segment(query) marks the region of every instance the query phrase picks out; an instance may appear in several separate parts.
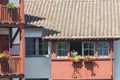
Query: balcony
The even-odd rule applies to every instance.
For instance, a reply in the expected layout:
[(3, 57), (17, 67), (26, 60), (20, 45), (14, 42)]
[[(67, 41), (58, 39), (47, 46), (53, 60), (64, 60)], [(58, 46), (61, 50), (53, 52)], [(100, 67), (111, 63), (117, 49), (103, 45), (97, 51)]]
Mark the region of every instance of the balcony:
[(72, 79), (77, 80), (113, 80), (113, 76), (112, 61), (108, 58), (106, 59), (99, 59), (92, 62), (86, 62), (82, 61), (78, 62), (71, 62), (71, 60), (67, 59), (53, 59), (52, 62), (52, 79), (55, 80), (74, 80)]
[(9, 22), (7, 23), (12, 23), (21, 22), (20, 12), (20, 8), (14, 9), (7, 9), (7, 6), (5, 5), (0, 5), (0, 22), (4, 23)]
[(18, 78), (19, 77), (23, 77), (24, 76), (22, 72), (21, 66), (22, 66), (21, 62), (21, 58), (18, 56), (10, 56), (12, 57), (7, 60), (1, 61), (0, 64), (0, 78), (4, 78), (7, 77), (5, 78), (12, 77), (10, 78), (14, 77)]

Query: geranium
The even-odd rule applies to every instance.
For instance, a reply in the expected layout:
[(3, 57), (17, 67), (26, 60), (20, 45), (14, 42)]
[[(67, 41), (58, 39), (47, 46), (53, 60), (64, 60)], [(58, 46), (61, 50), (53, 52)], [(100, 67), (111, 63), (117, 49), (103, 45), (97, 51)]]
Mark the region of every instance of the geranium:
[(85, 57), (85, 61), (87, 62), (91, 62), (97, 59), (96, 57), (86, 56)]

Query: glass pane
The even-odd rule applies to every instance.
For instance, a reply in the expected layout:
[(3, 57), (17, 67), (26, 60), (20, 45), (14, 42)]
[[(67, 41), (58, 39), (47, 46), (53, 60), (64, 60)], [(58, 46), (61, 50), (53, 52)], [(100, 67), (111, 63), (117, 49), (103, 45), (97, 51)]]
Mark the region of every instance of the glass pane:
[(62, 49), (66, 49), (67, 45), (66, 47), (67, 44), (65, 43), (60, 44), (62, 45)]
[(43, 55), (43, 51), (41, 50), (39, 50), (39, 55)]
[(88, 51), (88, 43), (84, 43), (84, 49), (87, 49)]
[(26, 41), (25, 47), (26, 51), (26, 55), (35, 55), (35, 39), (33, 38), (25, 38), (25, 43)]
[(39, 49), (42, 49), (42, 44), (39, 44)]
[(58, 50), (57, 52), (57, 56), (61, 56), (61, 52), (62, 54), (61, 50)]
[(97, 43), (98, 47), (97, 45), (98, 51), (98, 55), (100, 56), (104, 56), (108, 55), (108, 50), (109, 52), (108, 48), (109, 46), (108, 42), (99, 42)]
[(84, 56), (87, 56), (88, 54), (88, 50), (84, 50)]
[(89, 47), (90, 49), (94, 49), (94, 43), (89, 43)]
[(67, 50), (58, 50), (57, 52), (57, 56), (67, 56)]
[(35, 50), (30, 50), (29, 55), (35, 55)]
[(108, 48), (108, 44), (106, 43), (104, 43), (103, 46), (103, 48)]
[(57, 43), (57, 49), (61, 49), (61, 44), (59, 43)]
[(94, 50), (89, 50), (89, 54), (90, 56), (94, 56)]
[(98, 56), (102, 56), (102, 49), (98, 49)]
[(44, 49), (48, 49), (48, 44), (44, 43), (43, 46), (44, 44)]
[(107, 56), (108, 56), (108, 50), (105, 49), (104, 51), (104, 55)]
[(44, 55), (48, 55), (48, 50), (44, 50)]
[(47, 41), (43, 40), (45, 41), (41, 41), (46, 44), (49, 42)]
[(60, 42), (58, 43), (57, 44), (57, 49), (67, 49), (67, 44), (65, 43)]
[(67, 50), (62, 50), (62, 56), (67, 56)]
[(48, 53), (48, 42), (47, 41), (43, 41), (39, 40), (39, 54), (42, 55), (47, 55)]

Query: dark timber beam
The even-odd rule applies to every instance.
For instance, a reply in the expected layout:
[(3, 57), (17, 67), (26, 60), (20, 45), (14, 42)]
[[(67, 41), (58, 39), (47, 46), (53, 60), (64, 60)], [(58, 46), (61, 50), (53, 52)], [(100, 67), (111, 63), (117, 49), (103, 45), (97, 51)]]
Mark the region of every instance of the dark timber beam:
[(13, 43), (17, 36), (20, 31), (19, 27), (12, 38), (12, 28), (10, 28), (10, 47), (14, 46), (13, 45)]

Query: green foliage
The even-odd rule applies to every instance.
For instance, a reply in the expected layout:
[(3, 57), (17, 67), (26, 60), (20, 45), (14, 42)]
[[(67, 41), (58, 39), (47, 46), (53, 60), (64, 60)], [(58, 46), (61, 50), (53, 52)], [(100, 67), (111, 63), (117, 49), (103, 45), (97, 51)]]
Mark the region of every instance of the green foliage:
[(84, 57), (80, 56), (82, 55), (78, 55), (70, 59), (74, 62), (78, 62), (84, 60)]
[(18, 7), (13, 3), (8, 3), (7, 6), (8, 9), (16, 9)]
[(5, 50), (5, 51), (2, 52), (4, 53), (0, 53), (0, 60), (5, 59), (9, 59), (10, 56), (9, 51)]

